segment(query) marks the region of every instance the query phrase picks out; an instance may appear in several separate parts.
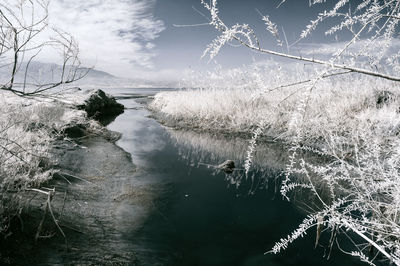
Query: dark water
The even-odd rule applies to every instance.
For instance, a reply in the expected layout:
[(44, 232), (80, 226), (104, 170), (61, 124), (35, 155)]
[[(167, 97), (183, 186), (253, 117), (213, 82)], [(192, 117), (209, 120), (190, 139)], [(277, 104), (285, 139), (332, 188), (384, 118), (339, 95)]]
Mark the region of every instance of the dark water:
[[(108, 127), (122, 133), (122, 138), (117, 144), (130, 153), (134, 162), (140, 170), (134, 177), (148, 186), (155, 186), (159, 188), (152, 201), (146, 220), (139, 228), (128, 229), (123, 235), (124, 240), (132, 241), (139, 263), (143, 265), (359, 265), (358, 261), (333, 249), (330, 260), (326, 259), (327, 248), (319, 247), (314, 250), (315, 232), (311, 232), (304, 238), (297, 241), (279, 255), (265, 254), (278, 240), (293, 231), (304, 217), (304, 213), (297, 207), (282, 199), (276, 189), (276, 179), (279, 175), (286, 153), (281, 146), (273, 144), (264, 148), (265, 154), (259, 153), (258, 171), (253, 173), (253, 179), (241, 180), (240, 186), (236, 185), (243, 172), (237, 171), (232, 177), (209, 166), (220, 163), (227, 159), (234, 159), (239, 167), (247, 143), (239, 139), (176, 131), (165, 128), (149, 117), (150, 113), (142, 107), (144, 100), (140, 99), (120, 99), (120, 102), (129, 108)], [(152, 95), (155, 91), (134, 90), (133, 93)], [(134, 211), (127, 206), (124, 214), (127, 220)], [(330, 234), (324, 233), (321, 243), (326, 246)], [(263, 166), (263, 158), (270, 161)]]
[[(322, 233), (320, 246), (314, 249), (315, 232), (311, 231), (303, 238), (296, 241), (288, 249), (277, 255), (264, 253), (272, 248), (275, 242), (291, 233), (306, 216), (300, 205), (281, 200), (277, 185), (287, 157), (287, 149), (279, 143), (271, 143), (259, 146), (254, 159), (254, 167), (247, 180), (240, 170), (248, 142), (239, 138), (173, 130), (162, 126), (150, 117), (151, 113), (145, 108), (149, 96), (159, 91), (152, 89), (114, 89), (108, 91), (115, 95), (127, 108), (123, 114), (107, 121), (109, 129), (123, 133), (117, 144), (132, 155), (130, 159), (123, 150), (110, 143), (95, 137), (82, 140), (81, 147), (66, 153), (65, 166), (75, 175), (82, 177), (91, 182), (75, 182), (67, 186), (63, 183), (56, 191), (69, 190), (65, 193), (67, 200), (64, 207), (63, 193), (53, 199), (55, 212), (65, 209), (60, 221), (69, 241), (69, 251), (65, 250), (64, 239), (59, 235), (34, 244), (17, 241), (8, 247), (0, 245), (0, 263), (2, 251), (11, 250), (6, 252), (16, 264), (27, 265), (362, 265), (357, 260), (343, 254), (334, 246), (330, 260), (326, 260), (329, 232)], [(239, 170), (229, 175), (212, 167), (228, 159), (234, 160)], [(296, 195), (298, 199), (312, 205), (306, 195)], [(349, 251), (345, 242), (340, 246)]]

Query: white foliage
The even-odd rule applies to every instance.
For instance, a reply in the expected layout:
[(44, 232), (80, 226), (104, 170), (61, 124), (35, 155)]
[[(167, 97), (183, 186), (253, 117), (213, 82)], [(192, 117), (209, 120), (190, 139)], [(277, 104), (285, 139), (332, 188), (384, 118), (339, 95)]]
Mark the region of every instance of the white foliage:
[(246, 176), (246, 178), (248, 174), (252, 164), (254, 152), (255, 152), (256, 142), (259, 137), (262, 133), (265, 125), (264, 126), (264, 121), (260, 121), (260, 122), (257, 128), (253, 131), (253, 135), (249, 143), (248, 149), (246, 155), (246, 159), (244, 165), (245, 172)]
[[(336, 21), (326, 32), (327, 36), (345, 31), (352, 33), (352, 38), (326, 62), (321, 62), (327, 68), (315, 70), (316, 77), (310, 80), (304, 88), (299, 88), (281, 101), (286, 101), (291, 96), (296, 95), (301, 97), (290, 109), (279, 108), (281, 103), (269, 104), (272, 110), (265, 112), (270, 116), (291, 113), (276, 120), (285, 120), (284, 129), (278, 136), (283, 139), (287, 138), (292, 144), (291, 153), (281, 188), (282, 195), (286, 198), (290, 198), (289, 192), (300, 189), (311, 190), (321, 205), (321, 210), (316, 210), (289, 236), (276, 244), (272, 252), (278, 252), (313, 226), (316, 217), (324, 217), (326, 225), (334, 232), (351, 230), (380, 252), (393, 263), (399, 265), (400, 246), (398, 241), (400, 229), (398, 214), (400, 210), (399, 142), (396, 137), (399, 132), (398, 104), (400, 95), (394, 90), (395, 100), (388, 101), (382, 109), (366, 99), (356, 103), (337, 88), (346, 86), (354, 88), (360, 95), (369, 91), (370, 99), (376, 99), (376, 92), (371, 93), (366, 78), (362, 87), (357, 87), (355, 80), (339, 82), (335, 81), (327, 86), (323, 80), (334, 68), (349, 69), (356, 67), (355, 72), (387, 78), (390, 72), (398, 74), (400, 52), (389, 53), (398, 32), (400, 2), (393, 0), (364, 0), (354, 8), (349, 0), (337, 0), (332, 8), (321, 13), (307, 25), (300, 35), (300, 40), (306, 38), (312, 33), (325, 21)], [(205, 8), (209, 10), (212, 16), (211, 24), (221, 31), (224, 42), (220, 41), (208, 48), (211, 57), (215, 57), (221, 47), (229, 41), (234, 40), (251, 49), (264, 53), (302, 60), (301, 58), (260, 48), (257, 38), (247, 24), (245, 31), (240, 32), (234, 27), (228, 28), (218, 16), (218, 9), (214, 0), (210, 6), (203, 2)], [(255, 128), (249, 147), (245, 167), (247, 173), (251, 163), (251, 159), (257, 139), (266, 124), (272, 133), (281, 125), (272, 118), (268, 120), (260, 119), (262, 125)], [(322, 165), (304, 161), (300, 156), (301, 150), (314, 151), (330, 158), (331, 162)], [(269, 20), (268, 16), (262, 16), (268, 31), (278, 37), (277, 27)], [(335, 96), (326, 101), (324, 107), (322, 95), (336, 92), (342, 94), (341, 100), (335, 101)], [(357, 250), (351, 253), (367, 263), (374, 263), (356, 246)], [(366, 40), (357, 52), (350, 52), (349, 48), (362, 39)], [(309, 5), (324, 4), (325, 0), (312, 0)], [(374, 89), (385, 91), (388, 87), (376, 84)], [(379, 69), (379, 72), (358, 71), (361, 69)], [(252, 100), (263, 100), (263, 92)], [(324, 194), (320, 187), (326, 187), (329, 192)], [(262, 112), (261, 108), (252, 110), (256, 113)], [(323, 93), (317, 88), (323, 85)], [(272, 92), (269, 99), (276, 97)], [(391, 86), (398, 88), (398, 83)], [(338, 67), (337, 62), (344, 64)], [(253, 120), (258, 116), (253, 114)], [(279, 6), (287, 1), (283, 0)], [(308, 59), (304, 61), (316, 62)]]
[[(397, 137), (400, 132), (400, 117), (397, 110), (400, 103), (399, 84), (359, 75), (341, 76), (320, 80), (315, 86), (313, 93), (309, 93), (309, 87), (303, 84), (275, 89), (286, 78), (290, 84), (298, 80), (309, 79), (308, 73), (299, 69), (289, 75), (282, 69), (276, 76), (275, 65), (270, 68), (257, 66), (252, 68), (223, 71), (196, 76), (191, 76), (191, 83), (187, 80), (185, 84), (203, 85), (203, 88), (184, 89), (180, 91), (158, 93), (150, 106), (158, 117), (170, 125), (190, 128), (195, 127), (206, 131), (219, 130), (232, 133), (246, 134), (251, 138), (244, 168), (251, 167), (254, 148), (261, 134), (295, 144), (291, 149), (286, 172), (280, 191), (290, 200), (291, 194), (303, 189), (321, 197), (321, 209), (311, 214), (324, 218), (324, 223), (329, 229), (341, 232), (350, 229), (342, 226), (344, 221), (350, 221), (352, 226), (367, 236), (376, 235), (375, 243), (389, 252), (394, 259), (400, 251), (400, 244), (392, 239), (400, 238), (399, 214), (400, 208), (400, 177), (398, 169), (400, 165), (400, 142)], [(317, 223), (308, 221), (274, 248), (275, 252), (281, 250)], [(302, 160), (300, 156), (303, 151), (317, 153), (329, 160), (325, 165)], [(396, 96), (379, 110), (376, 106), (377, 92), (388, 90)]]
[(264, 21), (266, 26), (267, 26), (267, 30), (275, 37), (279, 46), (283, 46), (283, 44), (279, 37), (279, 33), (277, 27), (277, 25), (270, 20), (269, 17), (270, 16), (262, 16), (262, 20)]
[[(26, 192), (33, 188), (40, 188), (44, 186), (45, 182), (49, 181), (57, 170), (52, 167), (57, 163), (52, 150), (54, 142), (59, 136), (59, 134), (65, 127), (74, 122), (80, 124), (88, 123), (85, 112), (68, 108), (60, 102), (54, 101), (49, 95), (49, 98), (37, 98), (33, 97), (27, 98), (17, 96), (10, 92), (0, 91), (0, 233), (4, 233), (11, 218), (30, 204), (31, 195)], [(84, 95), (80, 97), (84, 99)]]
[[(251, 136), (245, 164), (246, 173), (250, 170), (252, 157), (258, 137), (263, 134), (292, 144), (285, 175), (281, 188), (282, 195), (288, 199), (299, 190), (305, 190), (312, 193), (319, 206), (288, 236), (279, 240), (270, 252), (277, 253), (318, 224), (317, 218), (322, 217), (323, 225), (332, 232), (330, 245), (334, 243), (336, 234), (352, 232), (366, 244), (372, 246), (386, 257), (388, 261), (400, 266), (400, 217), (400, 142), (398, 138), (400, 131), (400, 117), (398, 113), (400, 104), (399, 83), (386, 81), (375, 77), (387, 78), (390, 72), (398, 74), (400, 52), (390, 50), (398, 34), (400, 2), (396, 0), (364, 0), (353, 8), (350, 0), (336, 0), (334, 7), (317, 15), (300, 35), (300, 39), (306, 38), (326, 21), (335, 21), (334, 25), (327, 30), (326, 34), (338, 34), (347, 30), (352, 36), (342, 48), (333, 52), (330, 60), (321, 63), (325, 68), (315, 68), (312, 74), (302, 71), (287, 73), (278, 71), (282, 78), (273, 80), (277, 72), (259, 71), (251, 68), (237, 79), (225, 79), (229, 82), (224, 91), (210, 81), (210, 86), (192, 90), (157, 94), (151, 106), (164, 120), (191, 128), (195, 123), (198, 129), (209, 130), (217, 129), (227, 132), (245, 132)], [(222, 33), (208, 48), (205, 53), (214, 58), (223, 46), (233, 40), (255, 51), (301, 60), (302, 58), (262, 49), (253, 30), (246, 24), (229, 27), (220, 19), (216, 1), (212, 0), (210, 4), (201, 1), (211, 15), (211, 24)], [(349, 253), (370, 264), (374, 264), (374, 257), (369, 257), (366, 251), (355, 244), (355, 250)], [(321, 163), (305, 161), (301, 155), (311, 151), (323, 156), (327, 162)], [(387, 91), (393, 96), (381, 106), (376, 105), (379, 92)], [(278, 33), (276, 25), (264, 16), (268, 31), (276, 37)], [(338, 73), (338, 68), (369, 75), (365, 76), (353, 74), (332, 77)], [(325, 0), (313, 0), (309, 5), (324, 4)], [(355, 43), (362, 44), (354, 51), (349, 50)], [(378, 69), (378, 72), (370, 72), (365, 69)], [(250, 78), (256, 72), (257, 79)]]

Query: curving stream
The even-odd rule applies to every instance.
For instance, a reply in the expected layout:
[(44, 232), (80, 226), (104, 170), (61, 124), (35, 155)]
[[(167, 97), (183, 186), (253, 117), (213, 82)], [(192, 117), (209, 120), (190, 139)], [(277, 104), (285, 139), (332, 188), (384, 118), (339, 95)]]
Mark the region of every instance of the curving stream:
[[(305, 216), (299, 209), (287, 202), (283, 201), (276, 190), (275, 184), (287, 157), (286, 151), (282, 145), (273, 143), (258, 147), (255, 162), (255, 169), (248, 180), (242, 179), (243, 173), (239, 170), (230, 176), (212, 167), (228, 159), (234, 160), (239, 169), (242, 165), (248, 142), (238, 138), (230, 139), (225, 136), (216, 136), (184, 131), (176, 131), (162, 126), (149, 116), (150, 114), (142, 105), (145, 100), (139, 98), (119, 100), (129, 109), (108, 126), (112, 130), (122, 132), (122, 139), (116, 143), (132, 155), (133, 161), (140, 171), (133, 177), (149, 186), (158, 188), (149, 204), (147, 216), (142, 225), (127, 231), (123, 238), (134, 243), (136, 255), (139, 263), (145, 265), (323, 265), (359, 265), (357, 261), (334, 250), (328, 262), (324, 256), (326, 251), (323, 247), (313, 250), (315, 234), (298, 241), (280, 255), (262, 255), (269, 250), (277, 240), (291, 232)], [(128, 219), (135, 209), (128, 206), (120, 219)], [(136, 93), (152, 95), (155, 91), (132, 90)]]
[[(65, 251), (63, 239), (59, 236), (26, 248), (27, 252), (16, 260), (16, 264), (63, 265), (67, 264), (98, 265), (359, 265), (359, 261), (343, 254), (334, 247), (330, 261), (326, 259), (327, 250), (323, 247), (314, 248), (315, 233), (310, 234), (296, 242), (279, 255), (263, 254), (271, 248), (275, 242), (295, 229), (305, 216), (299, 207), (282, 200), (276, 188), (276, 182), (285, 163), (286, 151), (284, 146), (274, 143), (259, 146), (253, 171), (248, 179), (242, 178), (244, 172), (240, 170), (248, 142), (241, 139), (184, 131), (177, 131), (164, 127), (150, 117), (149, 111), (145, 109), (148, 95), (152, 95), (158, 90), (146, 89), (115, 89), (107, 91), (116, 96), (128, 109), (121, 115), (108, 121), (108, 128), (122, 133), (122, 137), (116, 144), (122, 149), (95, 137), (82, 140), (82, 146), (66, 153), (63, 163), (65, 170), (85, 178), (88, 182), (73, 182), (65, 195), (68, 199), (62, 221), (69, 243), (69, 250)], [(229, 175), (213, 167), (228, 159), (234, 160), (238, 170)], [(61, 195), (54, 203), (56, 210), (63, 204)], [(326, 233), (321, 236), (321, 243), (327, 243), (330, 234)]]

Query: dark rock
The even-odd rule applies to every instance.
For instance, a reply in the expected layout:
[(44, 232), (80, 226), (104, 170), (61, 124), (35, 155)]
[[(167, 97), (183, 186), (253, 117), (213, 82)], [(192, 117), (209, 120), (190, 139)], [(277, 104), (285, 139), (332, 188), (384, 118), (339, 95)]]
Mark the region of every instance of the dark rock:
[(78, 109), (86, 111), (89, 117), (93, 117), (98, 118), (103, 116), (112, 115), (118, 115), (124, 112), (124, 106), (116, 101), (114, 97), (106, 94), (101, 90), (97, 90), (92, 92), (89, 97), (85, 101), (85, 103), (77, 106)]
[(226, 160), (226, 161), (219, 165), (218, 164), (218, 168), (222, 170), (226, 173), (229, 174), (233, 173), (234, 169), (235, 169), (235, 165), (234, 161), (230, 160)]
[(377, 92), (375, 97), (376, 101), (376, 107), (379, 109), (383, 107), (385, 105), (387, 105), (391, 103), (395, 100), (395, 94), (389, 91), (380, 91), (378, 92)]
[(74, 125), (70, 125), (62, 130), (62, 135), (72, 138), (79, 138), (85, 136), (86, 131), (85, 133), (86, 128), (85, 125), (79, 124), (72, 124)]

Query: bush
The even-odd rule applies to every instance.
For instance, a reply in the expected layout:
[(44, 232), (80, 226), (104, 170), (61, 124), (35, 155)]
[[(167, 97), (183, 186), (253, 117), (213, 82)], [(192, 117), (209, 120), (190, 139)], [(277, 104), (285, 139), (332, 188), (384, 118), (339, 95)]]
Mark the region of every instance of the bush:
[[(244, 168), (248, 171), (251, 166), (255, 143), (260, 141), (261, 135), (289, 143), (291, 150), (281, 189), (283, 196), (289, 199), (291, 194), (299, 189), (310, 191), (316, 205), (309, 208), (310, 214), (292, 234), (278, 242), (272, 249), (272, 253), (277, 253), (312, 227), (330, 229), (333, 236), (329, 245), (333, 245), (337, 233), (347, 234), (347, 229), (356, 233), (364, 242), (349, 254), (358, 256), (365, 261), (369, 261), (367, 249), (372, 246), (395, 263), (399, 263), (400, 253), (400, 220), (398, 214), (400, 210), (400, 178), (399, 174), (400, 158), (400, 140), (399, 85), (393, 82), (378, 80), (374, 78), (355, 74), (325, 79), (318, 83), (311, 93), (299, 84), (291, 87), (262, 85), (251, 83), (255, 76), (261, 76), (263, 80), (262, 84), (277, 84), (266, 80), (272, 72), (258, 72), (253, 69), (236, 73), (237, 83), (230, 75), (224, 89), (220, 82), (218, 88), (208, 87), (158, 93), (150, 106), (156, 116), (168, 125), (210, 131), (216, 130), (231, 134), (238, 133), (252, 136)], [(302, 151), (313, 152), (325, 158), (327, 163), (321, 163), (305, 160)], [(297, 71), (296, 80), (304, 80), (307, 74)], [(225, 73), (220, 72), (218, 79), (223, 81)], [(289, 75), (282, 70), (281, 76)], [(232, 81), (237, 87), (230, 88)]]

